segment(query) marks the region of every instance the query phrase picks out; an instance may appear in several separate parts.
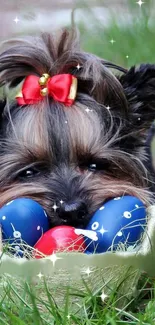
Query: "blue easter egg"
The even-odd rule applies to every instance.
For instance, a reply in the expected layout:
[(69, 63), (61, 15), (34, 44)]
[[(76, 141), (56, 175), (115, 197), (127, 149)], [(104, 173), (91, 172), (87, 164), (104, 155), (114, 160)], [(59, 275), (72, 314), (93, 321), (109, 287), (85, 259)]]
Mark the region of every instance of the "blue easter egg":
[(90, 230), (96, 232), (96, 239), (92, 241), (92, 239), (86, 237), (87, 253), (93, 252), (100, 253), (104, 252), (111, 248), (114, 250), (117, 249), (119, 243), (123, 243), (127, 247), (135, 244), (139, 240), (142, 233), (146, 224), (146, 209), (143, 203), (137, 197), (129, 196), (118, 197), (108, 201), (101, 207), (97, 210), (85, 230)]
[[(20, 244), (25, 243), (32, 247), (33, 247), (45, 231), (49, 230), (49, 223), (47, 215), (45, 211), (40, 204), (35, 201), (31, 199), (25, 198), (19, 198), (9, 202), (4, 206), (0, 210), (0, 222), (2, 229), (2, 238), (5, 243), (7, 241), (15, 247), (17, 253), (21, 253), (21, 248)], [(18, 254), (21, 255), (23, 254)]]

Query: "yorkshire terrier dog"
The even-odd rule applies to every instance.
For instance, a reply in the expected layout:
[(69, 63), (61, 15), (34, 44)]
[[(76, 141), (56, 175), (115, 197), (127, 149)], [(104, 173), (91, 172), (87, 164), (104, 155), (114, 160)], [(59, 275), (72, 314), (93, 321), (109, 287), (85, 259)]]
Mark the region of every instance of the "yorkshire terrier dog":
[(2, 44), (0, 56), (0, 86), (9, 91), (15, 87), (15, 98), (11, 101), (6, 94), (0, 105), (0, 207), (17, 197), (25, 197), (30, 198), (40, 203), (46, 211), (50, 221), (50, 226), (67, 225), (83, 228), (87, 225), (94, 212), (106, 201), (111, 198), (128, 194), (140, 198), (147, 206), (153, 202), (154, 183), (147, 146), (147, 135), (155, 116), (155, 65), (143, 64), (128, 70), (81, 50), (76, 32), (72, 30), (64, 30), (57, 34), (43, 33), (39, 36), (32, 36), (9, 41)]

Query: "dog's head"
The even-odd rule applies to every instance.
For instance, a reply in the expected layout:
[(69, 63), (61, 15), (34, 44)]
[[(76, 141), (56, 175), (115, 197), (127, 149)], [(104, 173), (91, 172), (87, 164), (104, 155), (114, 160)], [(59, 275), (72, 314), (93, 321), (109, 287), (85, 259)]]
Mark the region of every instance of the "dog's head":
[[(0, 85), (10, 87), (15, 87), (24, 80), (25, 76), (32, 75), (40, 76), (45, 72), (51, 76), (66, 73), (70, 73), (78, 78), (78, 88), (75, 102), (70, 108), (46, 95), (43, 100), (34, 105), (19, 106), (15, 100), (10, 104), (8, 100), (1, 102), (0, 133), (0, 206), (17, 197), (29, 197), (39, 202), (47, 212), (52, 226), (63, 224), (84, 227), (92, 215), (102, 204), (105, 200), (122, 195), (128, 194), (137, 196), (147, 204), (151, 203), (150, 174), (147, 168), (147, 158), (145, 147), (147, 132), (154, 118), (155, 96), (155, 65), (142, 65), (137, 68), (133, 67), (128, 71), (93, 55), (81, 51), (74, 33), (65, 31), (58, 38), (45, 33), (38, 37), (9, 42), (6, 49), (0, 54)], [(116, 69), (120, 76), (115, 76), (110, 69)]]

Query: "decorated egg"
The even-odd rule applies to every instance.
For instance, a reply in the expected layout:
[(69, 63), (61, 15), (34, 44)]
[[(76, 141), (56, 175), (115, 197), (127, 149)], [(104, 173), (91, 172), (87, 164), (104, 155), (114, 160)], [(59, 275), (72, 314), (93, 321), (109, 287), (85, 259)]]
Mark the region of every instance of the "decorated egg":
[(122, 243), (124, 244), (126, 248), (135, 244), (140, 238), (144, 230), (146, 223), (146, 209), (143, 203), (137, 197), (127, 195), (127, 196), (118, 197), (110, 200), (104, 204), (97, 210), (87, 226), (85, 230), (94, 231), (95, 235), (94, 239), (92, 240), (86, 237), (87, 253), (101, 253), (106, 251), (110, 249), (115, 250), (117, 249), (119, 244)]
[[(58, 226), (49, 230), (45, 233), (43, 235), (35, 245), (34, 248), (45, 255), (50, 255), (54, 252), (59, 251), (77, 251), (81, 252), (85, 250), (86, 246), (85, 247), (84, 237), (80, 234), (78, 233), (74, 227), (68, 226)], [(36, 258), (42, 257), (39, 253), (35, 252), (34, 254)]]
[(49, 228), (49, 224), (47, 215), (45, 211), (40, 204), (35, 201), (31, 199), (25, 198), (19, 198), (9, 202), (4, 206), (0, 210), (0, 222), (2, 229), (2, 237), (3, 241), (7, 241), (12, 244), (16, 251), (15, 255), (18, 255), (18, 253), (21, 253), (21, 248), (24, 242), (30, 246), (34, 246), (35, 244), (45, 231), (46, 232)]

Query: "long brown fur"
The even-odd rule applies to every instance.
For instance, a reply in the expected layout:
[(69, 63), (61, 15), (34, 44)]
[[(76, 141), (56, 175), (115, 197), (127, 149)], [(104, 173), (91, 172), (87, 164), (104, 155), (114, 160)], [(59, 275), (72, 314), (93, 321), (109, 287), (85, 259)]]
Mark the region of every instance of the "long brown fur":
[[(124, 77), (130, 73), (125, 69), (81, 50), (75, 31), (64, 30), (57, 35), (45, 33), (36, 37), (29, 37), (4, 43), (0, 56), (0, 85), (11, 89), (22, 83), (25, 77), (32, 74), (41, 77), (43, 73), (47, 73), (51, 76), (62, 73), (70, 73), (76, 76), (78, 80), (78, 89), (75, 103), (70, 107), (55, 101), (50, 97), (46, 97), (35, 105), (19, 106), (15, 100), (11, 103), (7, 98), (5, 106), (1, 109), (0, 150), (0, 206), (18, 197), (26, 197), (34, 199), (42, 205), (48, 214), (51, 226), (66, 224), (81, 227), (85, 227), (94, 212), (101, 206), (104, 201), (114, 197), (128, 194), (138, 196), (147, 206), (153, 201), (153, 194), (151, 188), (152, 181), (151, 174), (147, 167), (147, 154), (145, 150), (146, 133), (153, 120), (153, 115), (146, 121), (139, 122), (140, 110), (142, 106), (136, 98), (134, 103), (133, 94), (129, 92), (130, 85)], [(79, 202), (78, 209), (66, 213), (66, 205)], [(111, 68), (117, 70), (118, 77), (111, 72)], [(52, 208), (55, 203), (58, 207), (56, 211)]]

